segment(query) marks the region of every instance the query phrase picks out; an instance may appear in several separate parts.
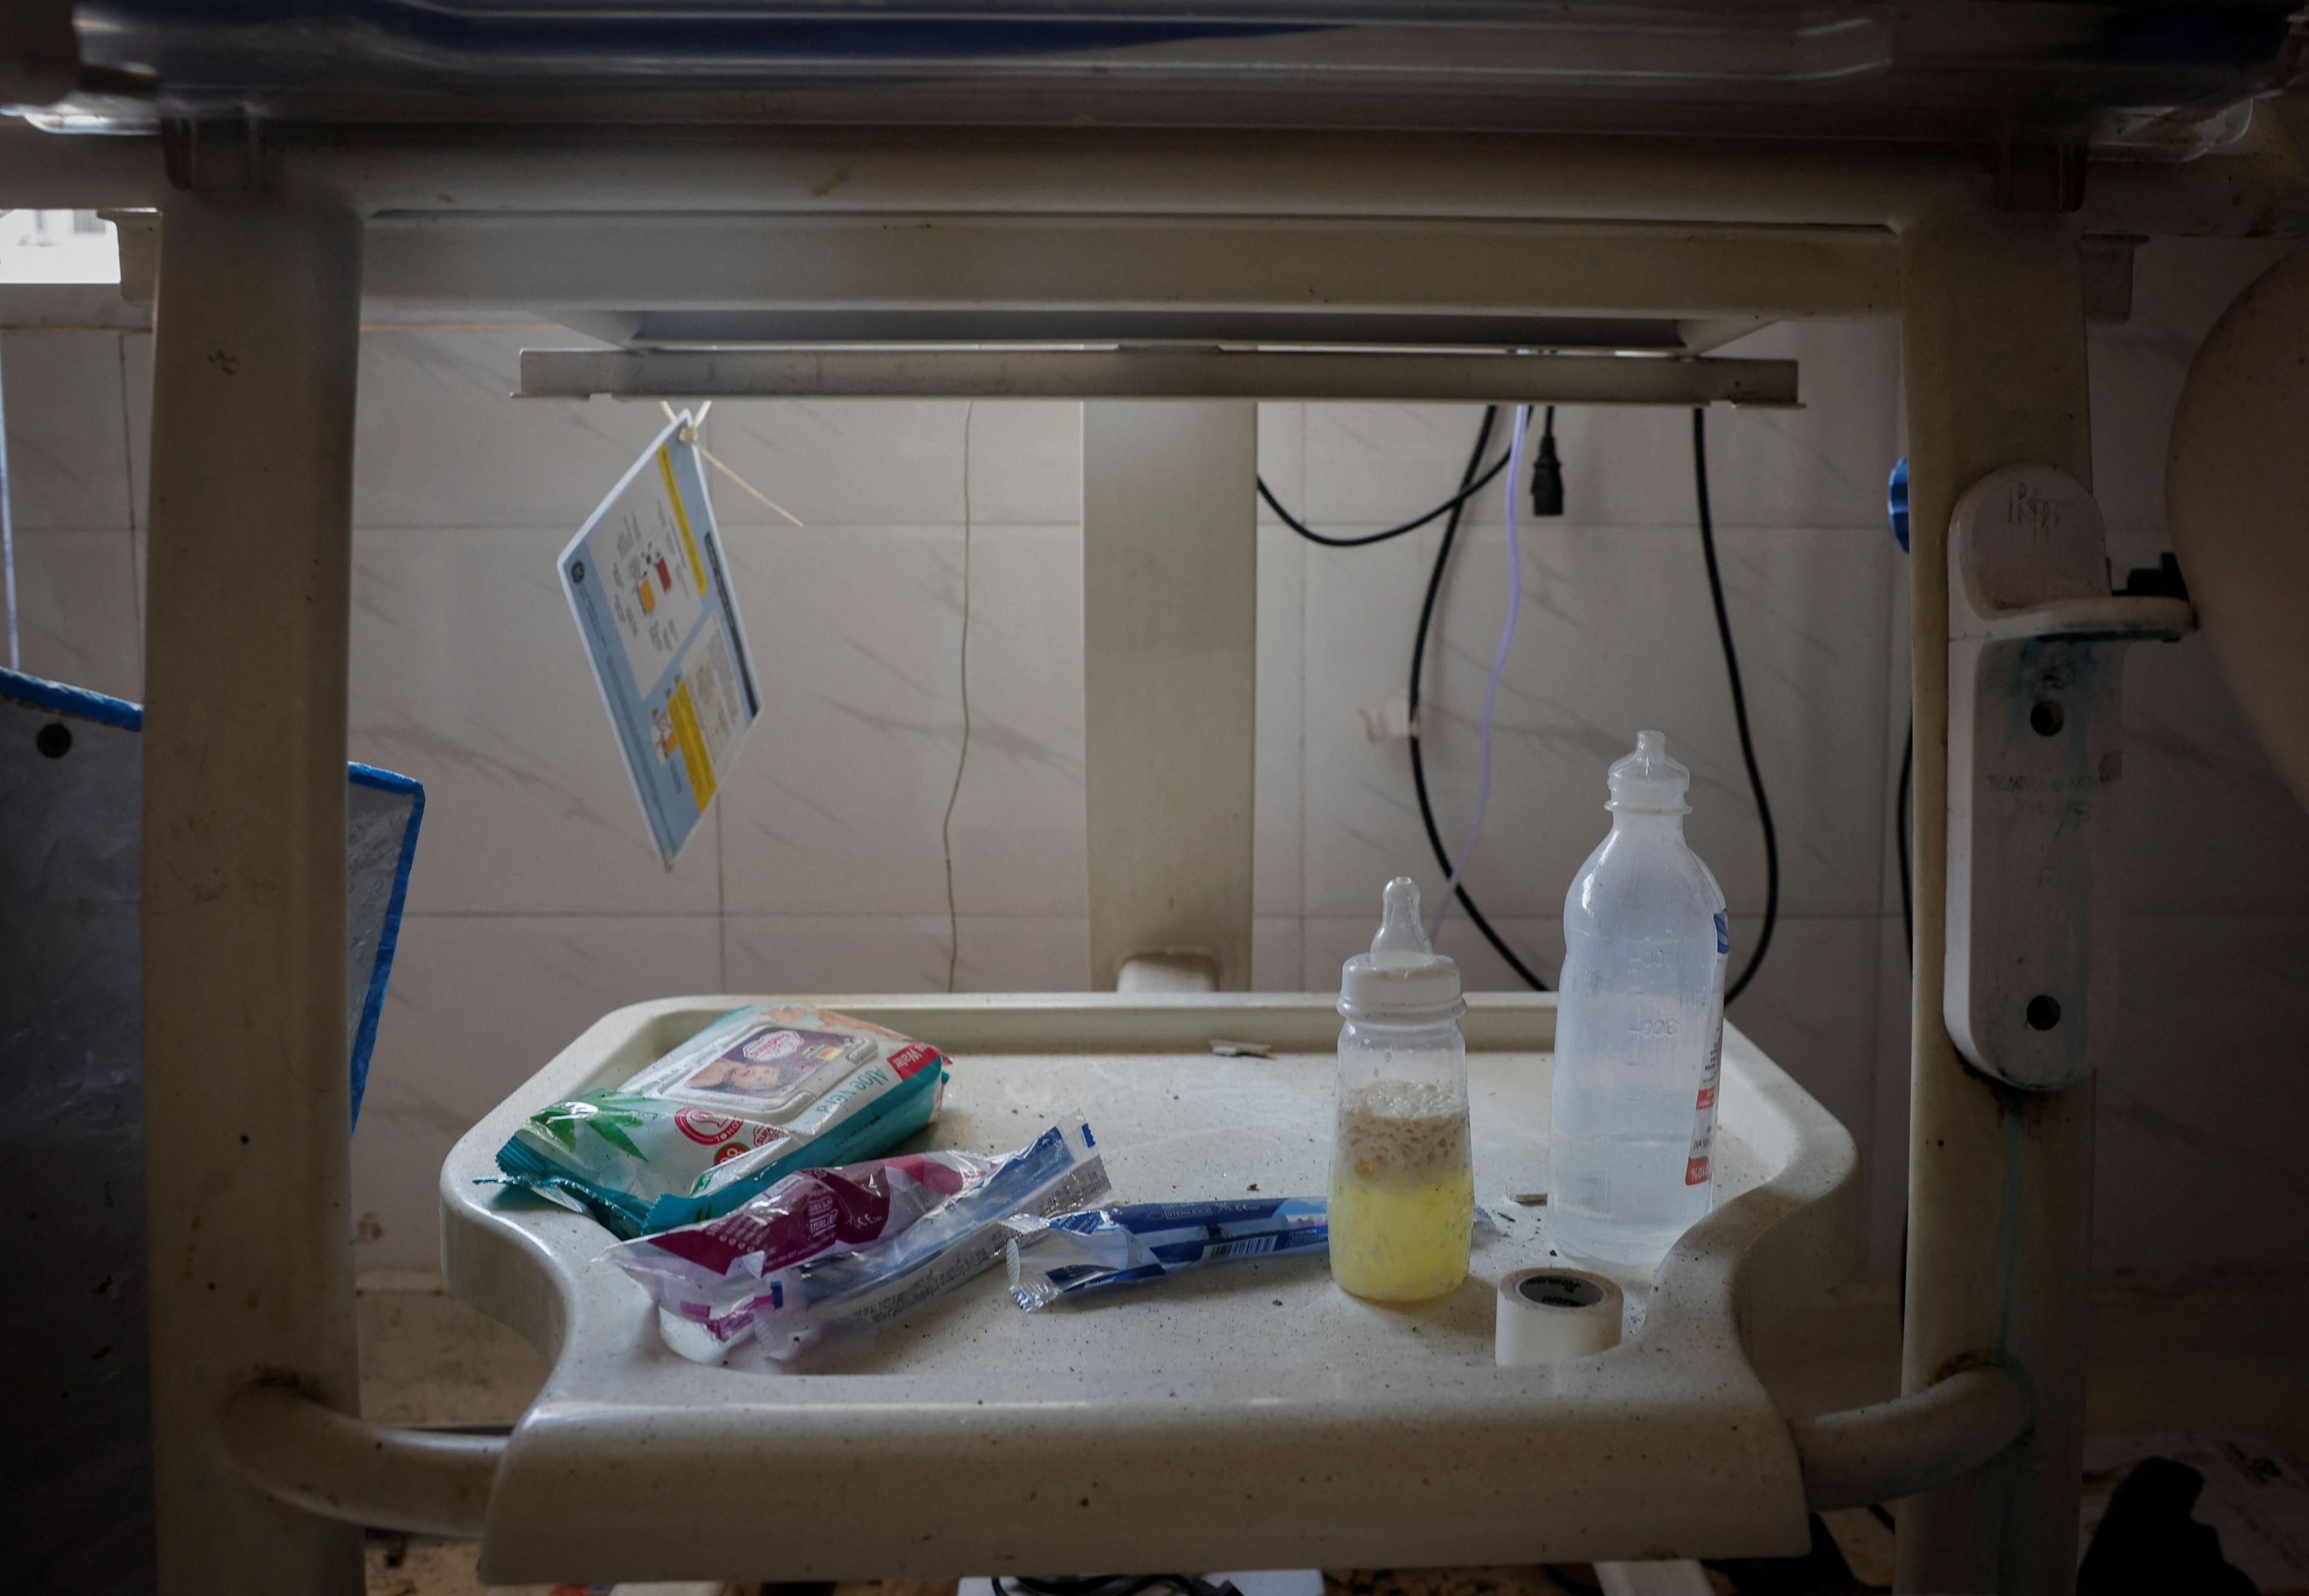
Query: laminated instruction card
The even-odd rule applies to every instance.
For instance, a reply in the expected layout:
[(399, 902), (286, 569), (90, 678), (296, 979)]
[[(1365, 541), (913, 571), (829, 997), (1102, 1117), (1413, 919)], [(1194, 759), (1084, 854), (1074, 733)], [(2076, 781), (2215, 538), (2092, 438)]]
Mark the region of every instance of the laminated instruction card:
[(760, 709), (755, 674), (707, 493), (687, 412), (671, 422), (627, 472), (559, 557), (561, 577), (640, 803), (663, 862), (669, 869), (705, 812)]

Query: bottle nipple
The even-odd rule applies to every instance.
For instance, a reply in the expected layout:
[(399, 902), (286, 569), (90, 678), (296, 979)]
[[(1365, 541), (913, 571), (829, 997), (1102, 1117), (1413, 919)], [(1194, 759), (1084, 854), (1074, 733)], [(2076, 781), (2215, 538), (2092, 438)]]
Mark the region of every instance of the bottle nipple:
[(1407, 876), (1392, 879), (1384, 888), (1382, 924), (1370, 946), (1372, 956), (1394, 963), (1433, 958), (1433, 950), (1422, 924), (1420, 892), (1415, 881)]
[(1456, 1019), (1464, 1011), (1459, 973), (1452, 958), (1435, 953), (1422, 924), (1418, 886), (1410, 877), (1397, 877), (1384, 889), (1382, 924), (1367, 953), (1354, 955), (1343, 965), (1339, 1011), (1351, 1021), (1397, 1024), (1434, 1024)]

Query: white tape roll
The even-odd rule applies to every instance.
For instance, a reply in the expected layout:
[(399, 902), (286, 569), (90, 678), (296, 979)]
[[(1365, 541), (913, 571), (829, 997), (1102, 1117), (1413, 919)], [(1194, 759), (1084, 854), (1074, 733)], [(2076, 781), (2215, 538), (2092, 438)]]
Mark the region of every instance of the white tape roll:
[(1501, 1366), (1540, 1365), (1581, 1357), (1615, 1346), (1621, 1340), (1624, 1294), (1615, 1282), (1597, 1275), (1560, 1267), (1518, 1271), (1500, 1281), (1495, 1338), (1495, 1358)]

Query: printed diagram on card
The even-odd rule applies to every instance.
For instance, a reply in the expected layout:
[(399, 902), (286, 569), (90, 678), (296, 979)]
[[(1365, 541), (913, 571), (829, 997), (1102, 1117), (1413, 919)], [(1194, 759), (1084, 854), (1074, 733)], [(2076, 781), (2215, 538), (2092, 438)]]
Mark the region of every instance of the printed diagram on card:
[(627, 472), (560, 556), (561, 577), (653, 839), (669, 869), (710, 803), (760, 709), (757, 681), (687, 412), (675, 419)]

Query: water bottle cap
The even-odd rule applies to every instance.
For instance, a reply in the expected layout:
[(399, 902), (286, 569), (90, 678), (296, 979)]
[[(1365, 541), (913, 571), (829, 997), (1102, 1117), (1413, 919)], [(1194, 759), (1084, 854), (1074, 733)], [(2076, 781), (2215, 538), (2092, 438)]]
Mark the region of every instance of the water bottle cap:
[(1611, 795), (1606, 810), (1636, 813), (1684, 814), (1690, 811), (1685, 798), (1691, 780), (1688, 768), (1665, 755), (1664, 733), (1647, 730), (1639, 732), (1636, 750), (1609, 767), (1608, 782)]
[(1434, 952), (1421, 923), (1419, 889), (1412, 878), (1399, 877), (1388, 882), (1384, 891), (1382, 924), (1369, 953), (1353, 957), (1344, 963), (1338, 1010), (1350, 1021), (1398, 1024), (1431, 1024), (1457, 1019), (1466, 1011), (1456, 961)]

